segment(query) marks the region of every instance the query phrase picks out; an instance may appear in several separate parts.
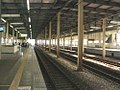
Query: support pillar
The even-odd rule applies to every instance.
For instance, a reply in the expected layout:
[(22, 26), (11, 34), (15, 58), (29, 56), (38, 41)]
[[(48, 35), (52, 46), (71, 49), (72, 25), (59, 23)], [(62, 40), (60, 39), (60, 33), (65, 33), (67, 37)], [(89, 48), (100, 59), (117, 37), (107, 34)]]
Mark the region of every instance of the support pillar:
[(93, 33), (93, 47), (95, 47), (95, 33)]
[(6, 26), (6, 40), (5, 44), (8, 44), (9, 39), (8, 41), (9, 37), (8, 38), (9, 34), (9, 23), (7, 21)]
[(77, 70), (82, 70), (82, 65), (83, 61), (82, 56), (83, 58), (83, 33), (84, 35), (83, 28), (83, 0), (78, 0), (78, 55), (77, 66)]
[(53, 42), (54, 38), (54, 35), (52, 35), (52, 48), (54, 46)]
[(60, 51), (59, 48), (59, 44), (60, 32), (60, 14), (62, 13), (58, 12), (57, 17), (57, 58), (59, 58), (60, 57), (59, 52)]
[(2, 38), (1, 40), (2, 36), (2, 33), (0, 33), (0, 61), (1, 59), (1, 50), (2, 52), (1, 47), (1, 42)]
[(45, 43), (44, 48), (45, 46), (45, 50), (46, 52), (47, 40), (47, 27), (45, 27)]
[(72, 28), (71, 31), (70, 36), (71, 34), (70, 38), (71, 42), (70, 40), (70, 49), (72, 52)]
[(12, 35), (13, 39), (12, 42), (14, 45), (14, 37), (15, 39), (14, 35), (15, 31), (14, 29), (16, 28), (13, 28)]
[(89, 47), (89, 34), (87, 34), (87, 47)]
[[(0, 32), (0, 61), (1, 59), (1, 36), (2, 36)], [(0, 1), (0, 25), (1, 23), (1, 0)]]
[(68, 44), (68, 48), (70, 45), (70, 40), (68, 36), (67, 38)]
[(94, 33), (92, 33), (92, 37), (93, 41), (92, 43), (92, 47), (94, 47)]
[(56, 36), (54, 37), (55, 43), (55, 48), (56, 46)]
[(105, 38), (106, 26), (106, 21), (107, 21), (105, 17), (103, 20), (103, 24), (102, 22), (103, 26), (102, 24), (103, 34), (103, 53), (102, 54), (104, 60), (106, 55), (105, 44)]
[(18, 31), (16, 31), (16, 42), (17, 44), (18, 35)]
[(60, 35), (60, 48), (62, 45), (62, 35)]
[(49, 52), (51, 52), (51, 32), (52, 26), (52, 22), (50, 20), (49, 27)]
[(65, 35), (64, 33), (63, 40), (63, 49), (65, 49)]
[(99, 47), (101, 47), (101, 32), (99, 32)]
[(3, 39), (4, 44), (6, 44), (6, 33), (5, 28), (6, 28), (4, 24), (4, 28), (3, 37), (4, 41)]

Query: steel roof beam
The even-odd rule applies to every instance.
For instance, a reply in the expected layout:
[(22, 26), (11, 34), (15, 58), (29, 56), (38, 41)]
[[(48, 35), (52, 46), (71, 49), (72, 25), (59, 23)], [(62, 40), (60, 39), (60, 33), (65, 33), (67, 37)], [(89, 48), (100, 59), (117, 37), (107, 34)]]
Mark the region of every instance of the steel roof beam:
[(91, 3), (99, 4), (104, 5), (111, 6), (120, 7), (120, 3), (107, 1), (101, 0), (84, 0), (84, 2)]

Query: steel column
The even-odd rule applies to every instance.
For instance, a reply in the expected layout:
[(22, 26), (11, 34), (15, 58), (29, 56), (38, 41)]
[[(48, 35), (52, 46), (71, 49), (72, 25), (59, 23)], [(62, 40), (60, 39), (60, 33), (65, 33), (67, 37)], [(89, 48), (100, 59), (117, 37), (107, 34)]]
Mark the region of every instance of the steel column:
[(17, 44), (18, 35), (18, 31), (16, 31), (16, 42)]
[(59, 44), (60, 32), (60, 17), (61, 13), (59, 12), (58, 11), (57, 18), (57, 58), (59, 58)]
[(13, 45), (14, 43), (14, 34), (15, 30), (14, 29), (16, 28), (13, 28), (12, 34), (13, 40)]
[(55, 38), (55, 48), (56, 46), (56, 41), (57, 43), (56, 39), (56, 35)]
[(101, 47), (101, 31), (99, 34), (99, 47)]
[(89, 47), (89, 34), (87, 34), (87, 47)]
[(53, 46), (54, 35), (52, 35), (52, 48)]
[(70, 49), (72, 52), (72, 28), (71, 31), (70, 36), (71, 34), (70, 38), (71, 42), (70, 40)]
[(65, 35), (64, 33), (63, 40), (63, 49), (65, 49)]
[(77, 66), (77, 70), (82, 70), (82, 65), (83, 59), (82, 61), (83, 53), (83, 33), (84, 35), (83, 26), (83, 17), (84, 19), (83, 14), (83, 0), (78, 0), (78, 55)]
[(6, 44), (7, 44), (9, 40), (8, 41), (9, 37), (8, 39), (9, 33), (9, 23), (7, 21), (6, 26)]
[[(1, 58), (1, 36), (2, 36), (0, 32), (0, 60)], [(1, 23), (1, 0), (0, 1), (0, 25)]]
[(47, 40), (47, 27), (45, 27), (45, 44), (44, 48), (45, 46), (45, 50), (46, 52)]
[(105, 39), (106, 27), (106, 21), (107, 21), (105, 17), (103, 20), (103, 24), (102, 22), (103, 26), (102, 24), (103, 34), (103, 54), (102, 55), (104, 60), (106, 55), (105, 44)]
[(51, 32), (52, 26), (52, 22), (50, 20), (49, 27), (49, 52), (51, 52)]

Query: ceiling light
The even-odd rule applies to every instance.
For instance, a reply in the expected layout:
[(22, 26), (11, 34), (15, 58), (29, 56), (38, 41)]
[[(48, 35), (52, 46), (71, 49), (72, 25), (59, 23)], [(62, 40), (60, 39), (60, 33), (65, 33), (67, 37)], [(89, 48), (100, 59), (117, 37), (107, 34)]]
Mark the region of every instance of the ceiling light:
[(31, 18), (29, 16), (29, 22), (31, 22)]
[(95, 31), (92, 29), (88, 30), (91, 31)]
[(14, 26), (10, 25), (11, 28), (14, 28), (12, 27)]
[(29, 28), (31, 28), (31, 25), (29, 25)]
[(21, 34), (21, 37), (27, 37), (27, 34)]
[(16, 27), (15, 30), (16, 31), (17, 31)]
[(5, 19), (1, 18), (1, 19), (5, 24), (7, 21)]
[(73, 11), (77, 11), (77, 9), (72, 8), (69, 10)]
[(13, 24), (17, 25), (20, 24), (25, 24), (23, 23), (10, 23)]
[(16, 29), (25, 29), (25, 27), (16, 27)]
[(1, 17), (20, 17), (20, 14), (2, 14)]
[(114, 25), (109, 25), (108, 28), (112, 28), (113, 26)]
[(49, 0), (43, 0), (43, 3), (53, 3)]
[(30, 9), (30, 4), (29, 0), (27, 0), (27, 6), (28, 12)]
[(96, 27), (92, 26), (89, 28), (96, 29), (100, 29), (100, 27)]
[(117, 24), (119, 24), (120, 26), (120, 21), (110, 21), (110, 23)]

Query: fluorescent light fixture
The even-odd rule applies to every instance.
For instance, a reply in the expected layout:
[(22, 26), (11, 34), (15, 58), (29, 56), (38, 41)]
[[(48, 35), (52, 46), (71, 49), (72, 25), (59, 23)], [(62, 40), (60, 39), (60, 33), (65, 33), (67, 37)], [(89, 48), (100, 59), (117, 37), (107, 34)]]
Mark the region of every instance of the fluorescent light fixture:
[(1, 19), (5, 24), (7, 21), (5, 19), (1, 18)]
[(16, 29), (25, 29), (25, 27), (16, 27)]
[(11, 23), (12, 25), (15, 24), (14, 25), (25, 24), (21, 22), (22, 23)]
[(1, 17), (20, 17), (20, 14), (2, 14)]
[(77, 9), (71, 8), (73, 9), (69, 9), (72, 11), (77, 11)]
[(27, 6), (28, 12), (30, 9), (30, 2), (31, 1), (27, 0)]
[(95, 31), (92, 29), (88, 30), (91, 31)]
[(32, 29), (29, 30), (32, 31)]
[(110, 21), (110, 23), (117, 24), (119, 24), (120, 26), (120, 21)]
[(112, 28), (113, 26), (114, 25), (109, 25), (108, 28)]
[(120, 27), (116, 28), (119, 29), (120, 29)]
[(53, 0), (42, 0), (42, 3), (53, 3), (55, 1)]
[(21, 34), (21, 37), (27, 37), (27, 34)]
[(89, 28), (96, 29), (100, 29), (100, 27), (96, 27), (92, 26)]
[(14, 26), (10, 25), (11, 28), (14, 28), (12, 27)]
[(32, 32), (31, 30), (30, 34), (31, 40), (32, 38)]
[(31, 25), (29, 25), (29, 28), (31, 28)]
[(16, 27), (15, 30), (16, 31), (17, 31)]
[(29, 16), (29, 22), (31, 22), (31, 18)]

